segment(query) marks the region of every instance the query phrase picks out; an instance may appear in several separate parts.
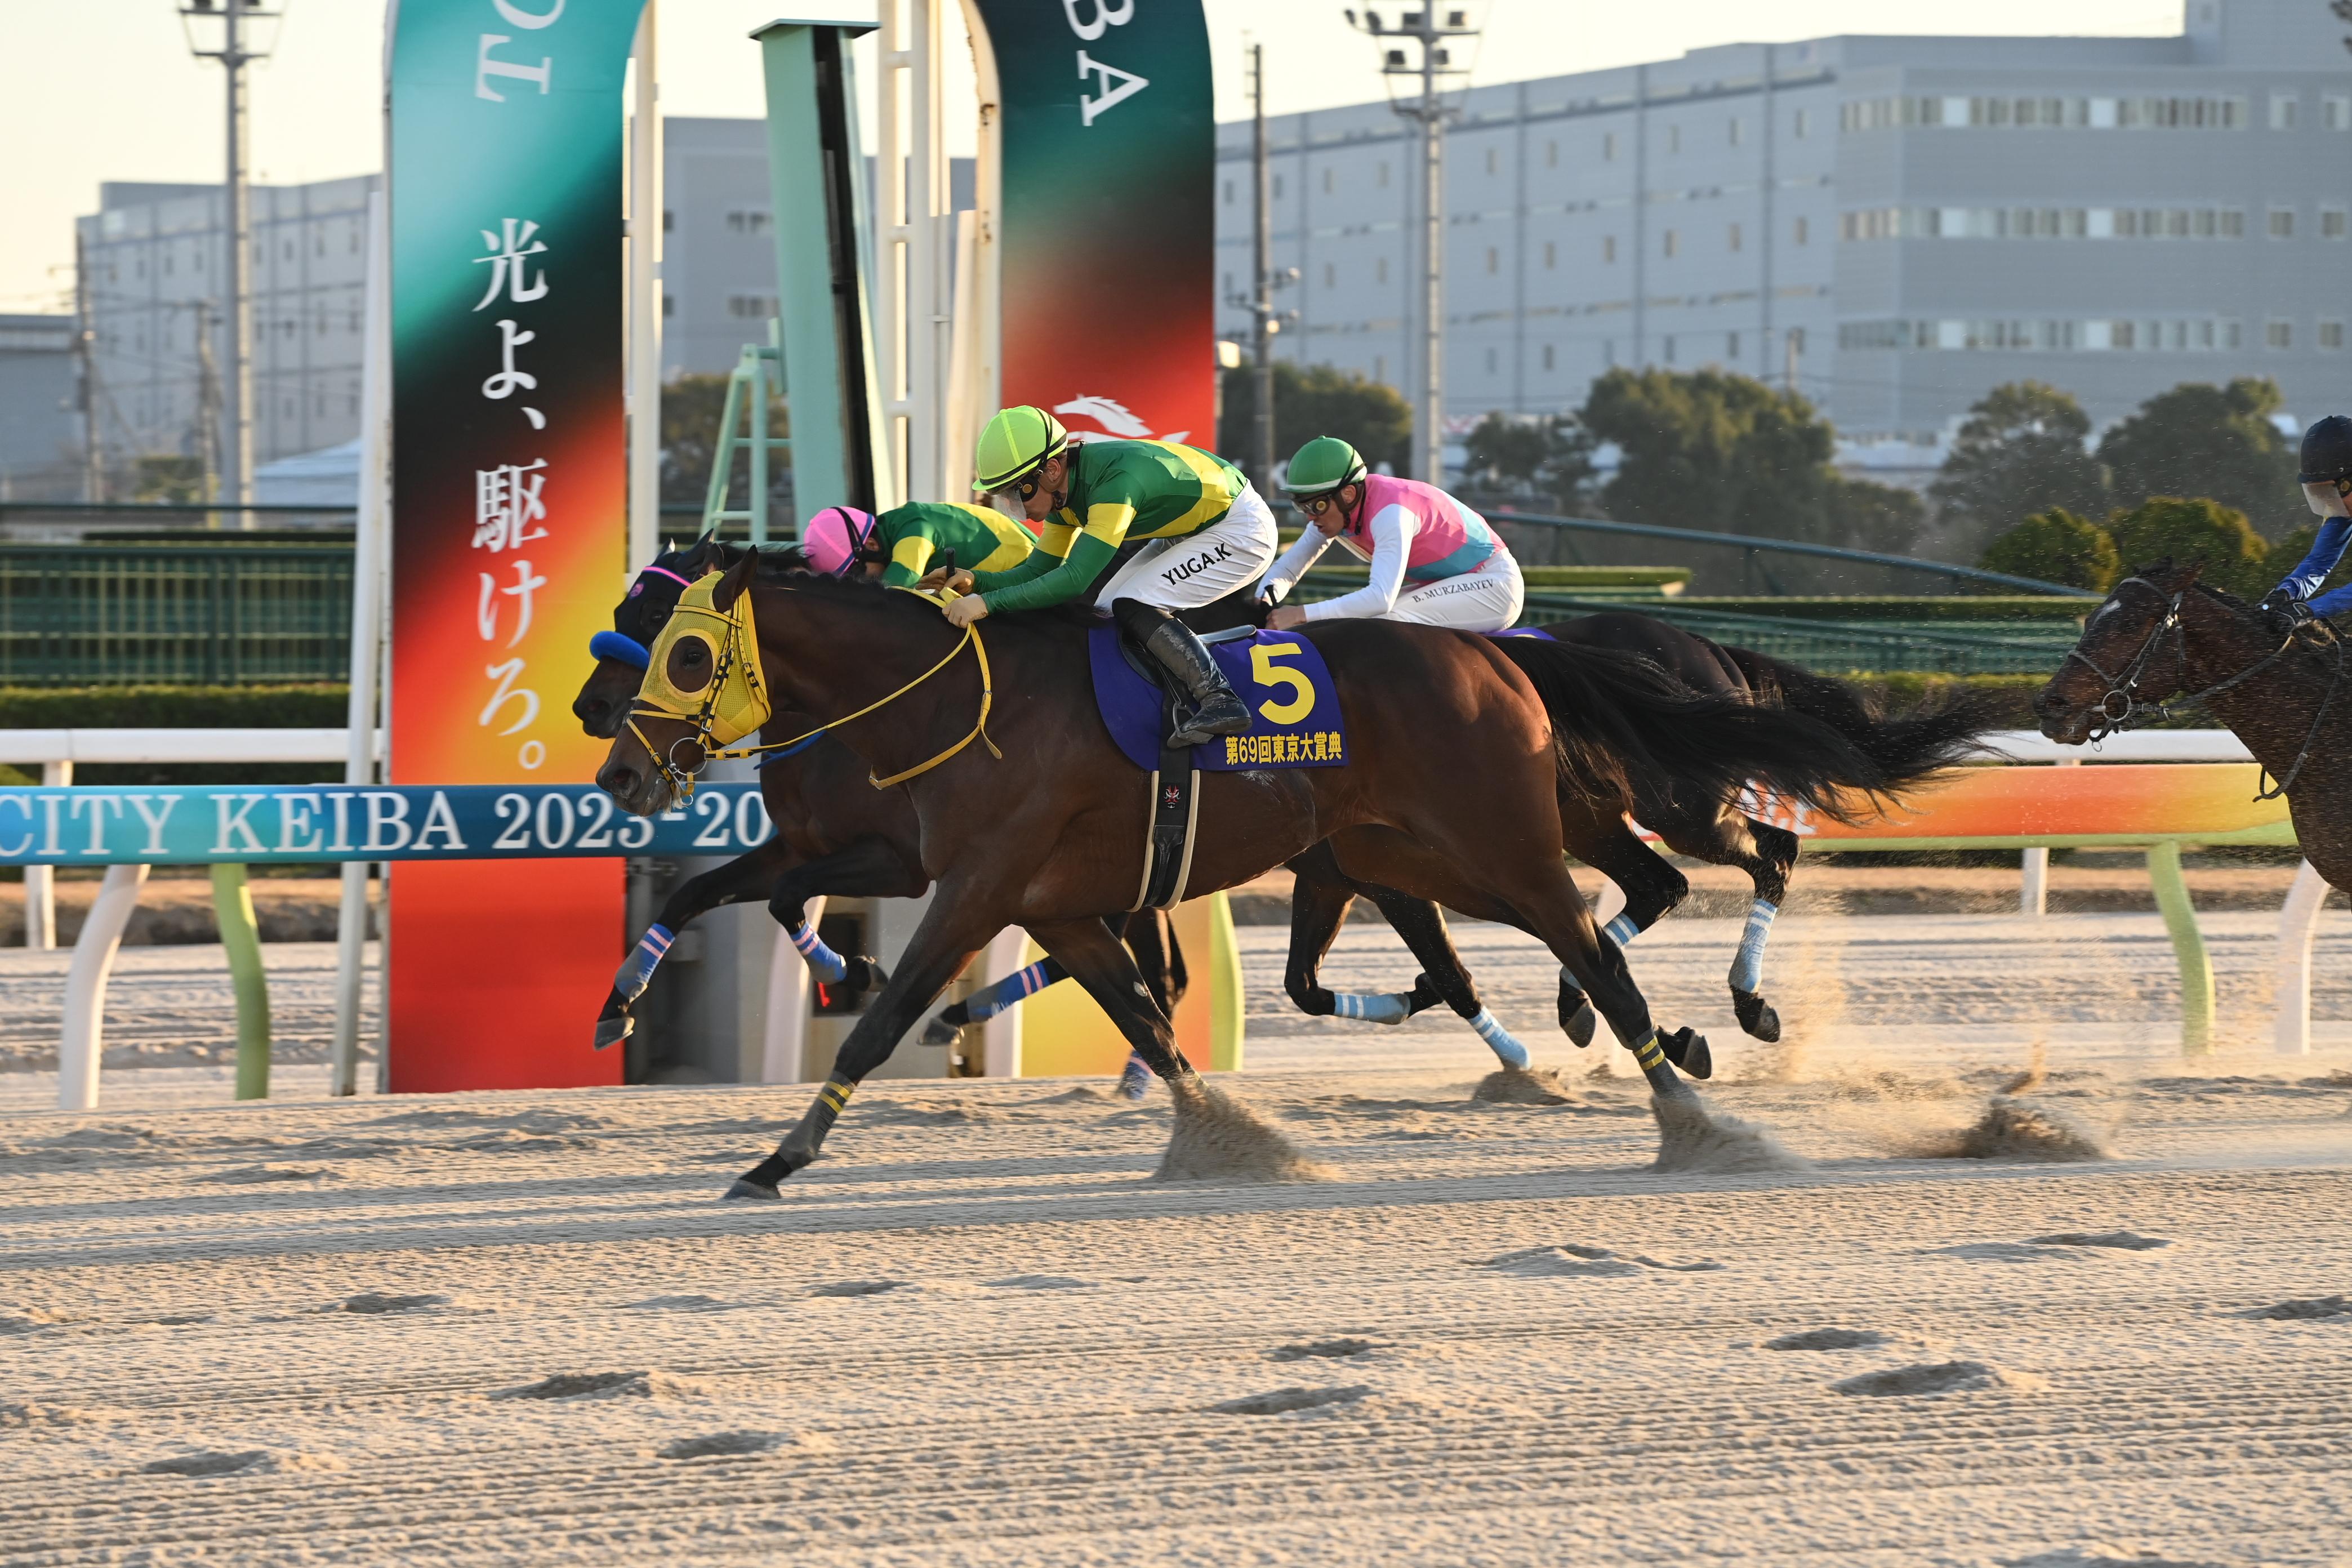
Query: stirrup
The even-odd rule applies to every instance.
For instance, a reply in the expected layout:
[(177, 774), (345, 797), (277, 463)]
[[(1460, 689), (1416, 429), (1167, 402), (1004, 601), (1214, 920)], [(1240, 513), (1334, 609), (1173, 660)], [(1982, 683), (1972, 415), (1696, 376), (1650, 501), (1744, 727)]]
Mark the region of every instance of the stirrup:
[[(1252, 726), (1248, 710), (1236, 694), (1226, 689), (1209, 694), (1207, 699), (1193, 706), (1190, 714), (1182, 714), (1169, 734), (1167, 743), (1170, 749), (1181, 749), (1206, 743), (1213, 738), (1248, 733)], [(1221, 716), (1214, 713), (1222, 698), (1230, 710)]]

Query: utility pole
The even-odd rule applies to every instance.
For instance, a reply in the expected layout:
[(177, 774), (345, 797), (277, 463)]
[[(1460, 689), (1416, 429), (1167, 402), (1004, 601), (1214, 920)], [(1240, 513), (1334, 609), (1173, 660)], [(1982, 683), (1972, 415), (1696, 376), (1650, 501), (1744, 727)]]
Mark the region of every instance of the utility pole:
[(1454, 63), (1450, 40), (1477, 37), (1465, 6), (1440, 8), (1425, 0), (1420, 8), (1403, 11), (1392, 25), (1375, 10), (1345, 13), (1350, 24), (1378, 38), (1409, 40), (1420, 46), (1417, 62), (1402, 47), (1384, 48), (1381, 70), (1386, 78), (1419, 79), (1419, 93), (1412, 99), (1391, 99), (1392, 110), (1419, 125), (1423, 170), (1421, 361), (1415, 425), (1415, 466), (1421, 478), (1431, 484), (1443, 481), (1444, 405), (1443, 395), (1444, 211), (1443, 202), (1444, 122), (1456, 112), (1443, 102), (1441, 79), (1465, 75), (1469, 67)]
[(79, 403), (84, 436), (82, 500), (92, 504), (105, 500), (104, 466), (100, 435), (98, 387), (89, 270), (85, 245), (78, 227), (76, 237), (76, 341), (79, 367)]
[(1250, 46), (1253, 112), (1254, 282), (1252, 304), (1255, 384), (1252, 456), (1255, 483), (1270, 494), (1276, 462), (1273, 352), (1273, 340), (1279, 329), (1273, 304), (1274, 286), (1271, 254), (1271, 201), (1269, 155), (1265, 113), (1263, 44)]
[[(218, 20), (222, 27), (219, 48), (197, 48), (192, 31), (189, 47), (195, 57), (220, 60), (226, 82), (226, 215), (227, 236), (227, 370), (226, 377), (228, 436), (226, 443), (227, 498), (244, 508), (254, 501), (254, 403), (252, 386), (251, 286), (252, 246), (249, 195), (246, 167), (249, 146), (245, 66), (268, 52), (256, 48), (245, 24), (280, 15), (258, 9), (257, 0), (188, 0), (180, 12), (184, 20)], [(253, 514), (240, 511), (239, 527), (253, 527)]]

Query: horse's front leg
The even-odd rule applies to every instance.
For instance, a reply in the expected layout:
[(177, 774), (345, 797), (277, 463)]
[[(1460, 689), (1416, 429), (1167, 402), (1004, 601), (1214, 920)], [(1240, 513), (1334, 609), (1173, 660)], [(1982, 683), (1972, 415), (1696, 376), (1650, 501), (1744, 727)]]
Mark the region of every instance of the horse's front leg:
[(806, 914), (807, 900), (815, 897), (870, 899), (919, 897), (929, 883), (892, 842), (877, 836), (856, 840), (845, 848), (790, 868), (774, 880), (769, 902), (771, 915), (785, 929), (819, 983), (855, 997), (887, 980), (871, 956), (838, 954), (822, 941)]
[(772, 839), (714, 869), (687, 880), (666, 900), (658, 916), (617, 970), (606, 1002), (596, 1021), (594, 1045), (600, 1050), (626, 1038), (635, 1026), (631, 1010), (683, 926), (714, 908), (757, 900), (784, 873), (793, 853), (781, 839)]
[(948, 984), (1003, 927), (1003, 919), (970, 913), (944, 889), (919, 926), (894, 976), (890, 977), (840, 1047), (833, 1072), (799, 1123), (782, 1139), (776, 1151), (738, 1179), (724, 1195), (730, 1199), (777, 1199), (779, 1182), (817, 1159), (827, 1136), (861, 1080), (887, 1060), (898, 1041)]

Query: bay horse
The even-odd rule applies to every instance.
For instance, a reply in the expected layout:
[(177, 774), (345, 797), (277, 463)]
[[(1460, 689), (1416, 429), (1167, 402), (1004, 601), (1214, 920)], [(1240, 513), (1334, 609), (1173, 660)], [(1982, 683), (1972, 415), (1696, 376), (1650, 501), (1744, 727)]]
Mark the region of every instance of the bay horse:
[[(775, 1152), (736, 1181), (730, 1196), (773, 1198), (780, 1182), (815, 1159), (846, 1100), (946, 984), (1002, 929), (1019, 923), (1062, 962), (1181, 1101), (1202, 1090), (1129, 955), (1101, 921), (1136, 903), (1151, 805), (1137, 773), (1100, 725), (1072, 721), (1094, 709), (1083, 622), (1061, 614), (1014, 616), (959, 637), (925, 595), (814, 575), (761, 583), (755, 552), (687, 595), (656, 645), (647, 683), (596, 781), (635, 815), (665, 811), (709, 751), (743, 732), (713, 715), (747, 710), (753, 683), (774, 703), (835, 727), (881, 784), (905, 782), (919, 821), (920, 862), (936, 892), (898, 968), (840, 1048), (834, 1074)], [(1838, 816), (1854, 809), (1841, 790), (1881, 788), (1877, 764), (1834, 729), (1805, 715), (1691, 693), (1646, 660), (1525, 638), (1510, 643), (1369, 620), (1302, 629), (1323, 654), (1351, 733), (1347, 767), (1203, 774), (1194, 848), (1181, 895), (1197, 896), (1246, 880), (1328, 838), (1342, 873), (1460, 908), (1465, 891), (1518, 916), (1575, 975), (1662, 1100), (1690, 1096), (1615, 945), (1603, 943), (1565, 867), (1557, 798), (1561, 781), (1626, 805), (1635, 773), (1674, 776), (1700, 796), (1725, 796), (1750, 781)]]
[(2241, 739), (2275, 783), (2264, 794), (2284, 794), (2303, 856), (2331, 886), (2352, 891), (2352, 690), (2346, 690), (2347, 650), (2341, 635), (2325, 620), (2307, 623), (2284, 637), (2239, 598), (2199, 582), (2202, 561), (2178, 565), (2168, 558), (2122, 579), (2088, 619), (2081, 637), (2032, 703), (2042, 735), (2063, 744), (2083, 744), (2191, 705), (2202, 705)]

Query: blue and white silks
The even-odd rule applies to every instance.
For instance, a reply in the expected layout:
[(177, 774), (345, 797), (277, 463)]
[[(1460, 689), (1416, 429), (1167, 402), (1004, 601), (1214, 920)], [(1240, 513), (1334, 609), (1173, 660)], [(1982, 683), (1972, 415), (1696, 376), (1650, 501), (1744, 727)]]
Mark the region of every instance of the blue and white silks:
[(2278, 584), (2298, 600), (2308, 600), (2308, 607), (2318, 616), (2330, 617), (2352, 607), (2352, 584), (2315, 599), (2309, 598), (2326, 580), (2352, 542), (2352, 519), (2328, 517), (2322, 521), (2312, 547), (2301, 563)]

